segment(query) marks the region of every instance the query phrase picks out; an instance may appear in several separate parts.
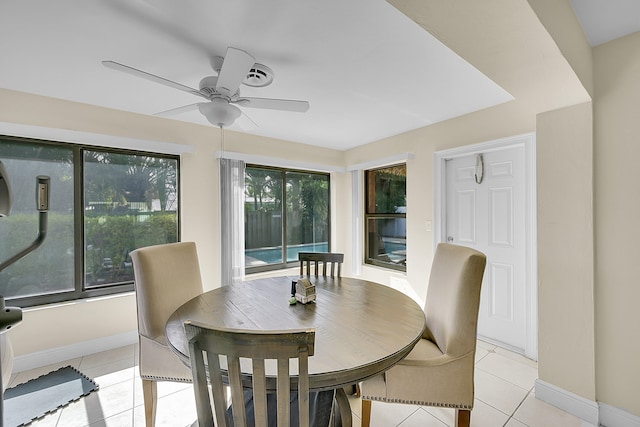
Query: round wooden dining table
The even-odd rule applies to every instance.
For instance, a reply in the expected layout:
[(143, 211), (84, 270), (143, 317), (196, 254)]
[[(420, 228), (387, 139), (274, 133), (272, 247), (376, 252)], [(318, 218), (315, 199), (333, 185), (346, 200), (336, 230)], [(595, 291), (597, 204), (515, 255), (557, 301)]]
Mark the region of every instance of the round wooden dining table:
[(336, 389), (351, 385), (385, 371), (404, 358), (421, 338), (425, 327), (425, 316), (421, 307), (411, 298), (392, 288), (372, 282), (354, 278), (308, 277), (316, 289), (316, 302), (289, 305), (292, 281), (300, 280), (302, 276), (282, 276), (248, 281), (215, 289), (204, 293), (190, 300), (175, 311), (166, 324), (166, 335), (169, 345), (185, 364), (189, 365), (189, 346), (183, 325), (185, 321), (190, 320), (214, 326), (254, 330), (315, 329), (315, 353), (309, 359), (309, 390), (316, 391)]

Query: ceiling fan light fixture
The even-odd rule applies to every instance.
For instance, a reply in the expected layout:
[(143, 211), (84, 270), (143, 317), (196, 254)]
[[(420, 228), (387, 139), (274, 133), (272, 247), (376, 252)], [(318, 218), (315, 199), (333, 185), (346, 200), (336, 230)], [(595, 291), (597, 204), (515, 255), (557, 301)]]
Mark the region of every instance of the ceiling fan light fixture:
[(199, 104), (198, 108), (202, 114), (206, 117), (209, 122), (216, 126), (223, 127), (227, 127), (233, 124), (237, 118), (239, 118), (241, 114), (241, 110), (237, 107), (229, 103), (226, 99), (219, 98), (215, 98), (208, 102)]

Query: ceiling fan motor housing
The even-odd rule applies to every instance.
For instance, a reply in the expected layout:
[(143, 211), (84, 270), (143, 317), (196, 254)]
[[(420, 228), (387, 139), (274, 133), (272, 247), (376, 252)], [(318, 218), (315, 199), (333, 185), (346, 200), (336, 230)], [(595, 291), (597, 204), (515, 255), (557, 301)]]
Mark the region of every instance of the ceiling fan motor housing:
[[(201, 92), (205, 94), (209, 97), (224, 96), (220, 92), (216, 90), (216, 88), (218, 77), (216, 76), (209, 76), (202, 79), (199, 84), (199, 88)], [(239, 89), (230, 97), (233, 98), (239, 96)]]

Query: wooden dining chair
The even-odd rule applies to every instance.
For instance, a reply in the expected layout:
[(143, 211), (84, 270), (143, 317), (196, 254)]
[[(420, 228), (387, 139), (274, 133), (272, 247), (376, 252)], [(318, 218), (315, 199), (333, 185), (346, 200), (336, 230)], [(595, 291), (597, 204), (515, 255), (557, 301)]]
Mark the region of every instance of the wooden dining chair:
[(327, 276), (328, 270), (331, 277), (341, 277), (341, 271), (344, 258), (344, 254), (340, 253), (316, 252), (299, 252), (300, 271), (300, 275), (312, 276), (312, 270), (316, 277), (319, 276), (320, 271), (322, 271), (322, 276)]
[(140, 248), (130, 253), (133, 264), (137, 311), (139, 342), (139, 370), (142, 381), (146, 426), (151, 427), (155, 425), (157, 398), (157, 381), (191, 382), (191, 370), (185, 366), (168, 346), (165, 334), (165, 326), (169, 317), (179, 306), (203, 292), (196, 246), (194, 242), (180, 242)]
[[(328, 271), (330, 277), (341, 277), (342, 264), (344, 259), (344, 254), (340, 253), (316, 252), (299, 252), (300, 272), (300, 276), (306, 276), (310, 277), (313, 273), (317, 278), (322, 271), (322, 276), (327, 276)], [(336, 396), (338, 406), (343, 407), (345, 406), (346, 393), (353, 394), (360, 397), (360, 391), (359, 384), (353, 384), (338, 392)]]
[[(314, 354), (315, 330), (260, 331), (239, 329), (215, 328), (192, 321), (186, 321), (184, 326), (189, 343), (190, 360), (193, 377), (199, 426), (214, 426), (214, 419), (217, 427), (243, 427), (249, 425), (263, 427), (270, 425), (269, 420), (273, 420), (275, 414), (269, 411), (273, 406), (268, 402), (274, 395), (269, 396), (266, 390), (276, 388), (277, 425), (289, 427), (291, 422), (298, 418), (300, 427), (310, 427), (310, 418), (308, 360)], [(277, 367), (277, 379), (266, 377), (266, 366), (272, 362)], [(329, 397), (324, 426), (328, 425), (331, 409), (332, 392)], [(290, 359), (295, 359), (298, 367), (297, 375), (290, 375)], [(297, 392), (297, 410), (291, 410), (292, 388)], [(251, 388), (252, 410), (247, 411), (247, 388)], [(252, 379), (249, 383), (241, 376), (243, 372), (250, 374)], [(231, 410), (227, 404), (227, 389), (231, 395)], [(214, 412), (210, 407), (213, 400)]]
[(425, 305), (426, 328), (421, 339), (407, 357), (387, 371), (361, 383), (362, 405), (362, 427), (369, 427), (372, 400), (396, 403), (454, 408), (456, 427), (469, 427), (474, 401), (474, 367), (477, 336), (476, 336), (481, 287), (486, 261), (485, 255), (473, 249), (456, 245), (442, 243), (437, 246), (431, 270)]

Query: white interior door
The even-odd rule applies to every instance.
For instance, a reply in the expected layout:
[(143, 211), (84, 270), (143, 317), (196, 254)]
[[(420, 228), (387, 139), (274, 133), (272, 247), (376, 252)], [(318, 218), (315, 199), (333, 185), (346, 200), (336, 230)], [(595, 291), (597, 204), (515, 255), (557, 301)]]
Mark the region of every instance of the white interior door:
[(477, 154), (446, 160), (446, 237), (448, 242), (475, 248), (486, 254), (487, 262), (482, 288), (478, 328), (479, 337), (502, 344), (506, 347), (525, 352), (527, 337), (527, 298), (526, 231), (525, 227), (526, 201), (525, 146), (516, 146), (482, 153), (482, 162)]

